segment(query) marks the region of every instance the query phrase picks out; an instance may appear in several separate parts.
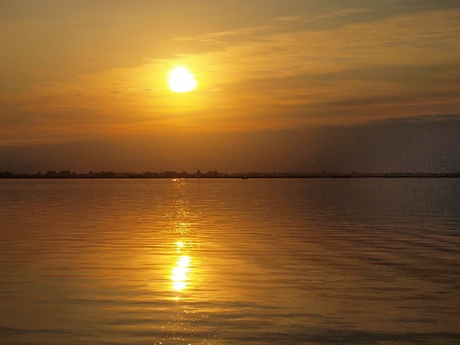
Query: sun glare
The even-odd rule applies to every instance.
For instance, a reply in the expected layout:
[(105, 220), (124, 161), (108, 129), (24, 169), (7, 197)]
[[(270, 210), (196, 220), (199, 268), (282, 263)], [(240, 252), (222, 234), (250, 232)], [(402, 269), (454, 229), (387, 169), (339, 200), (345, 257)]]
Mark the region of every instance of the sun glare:
[(173, 268), (172, 272), (171, 279), (173, 282), (173, 289), (176, 291), (184, 290), (187, 286), (189, 266), (190, 264), (190, 260), (191, 260), (189, 256), (181, 256), (178, 260), (175, 267)]
[(186, 68), (182, 67), (173, 68), (169, 74), (169, 80), (168, 78), (169, 86), (170, 90), (174, 92), (179, 93), (189, 92), (195, 89), (197, 84), (193, 74), (189, 72)]

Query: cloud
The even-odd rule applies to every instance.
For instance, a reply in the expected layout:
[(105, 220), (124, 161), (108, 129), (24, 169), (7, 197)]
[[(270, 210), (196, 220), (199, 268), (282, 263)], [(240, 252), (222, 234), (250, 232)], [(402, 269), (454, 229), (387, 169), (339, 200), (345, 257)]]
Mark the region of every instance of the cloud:
[(301, 20), (302, 18), (302, 16), (298, 16), (298, 15), (296, 16), (291, 16), (277, 17), (273, 19), (276, 22), (285, 22), (283, 23), (290, 22), (297, 22)]
[[(30, 138), (56, 140), (75, 138), (115, 135), (132, 131), (160, 132), (166, 128), (170, 130), (203, 132), (244, 130), (249, 131), (274, 128), (293, 128), (307, 124), (348, 124), (389, 117), (405, 117), (423, 113), (455, 113), (459, 108), (460, 83), (457, 76), (460, 69), (460, 31), (460, 10), (454, 7), (448, 11), (434, 10), (392, 15), (381, 12), (365, 21), (360, 16), (370, 8), (338, 8), (328, 14), (331, 24), (338, 17), (343, 18), (338, 25), (319, 26), (324, 17), (304, 14), (269, 21), (262, 25), (247, 26), (202, 34), (181, 35), (177, 42), (186, 44), (184, 53), (162, 58), (155, 55), (136, 66), (111, 68), (45, 82), (38, 82), (19, 93), (9, 93), (0, 99), (3, 106), (1, 117), (8, 127), (0, 130), (4, 142)], [(198, 91), (179, 97), (168, 92), (165, 82), (168, 70), (176, 64), (184, 64), (196, 73), (199, 84)]]

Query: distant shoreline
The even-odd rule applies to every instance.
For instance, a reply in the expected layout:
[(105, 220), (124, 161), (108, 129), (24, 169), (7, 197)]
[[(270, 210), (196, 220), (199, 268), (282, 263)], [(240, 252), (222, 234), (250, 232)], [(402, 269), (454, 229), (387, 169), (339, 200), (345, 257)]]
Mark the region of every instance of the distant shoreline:
[(28, 173), (22, 173), (0, 172), (0, 179), (12, 179), (16, 178), (29, 179), (91, 179), (109, 178), (114, 179), (120, 178), (125, 179), (137, 179), (142, 178), (146, 179), (165, 178), (195, 179), (200, 178), (231, 178), (235, 179), (274, 178), (294, 178), (317, 179), (346, 178), (442, 178), (460, 178), (460, 172), (448, 173), (361, 173), (357, 172), (347, 173), (333, 173), (329, 172), (315, 173), (260, 173), (256, 172), (248, 173), (222, 173), (215, 171), (210, 171), (206, 173), (193, 173), (168, 171), (166, 172), (151, 172), (137, 173), (127, 172), (121, 173), (106, 171), (82, 173), (78, 173), (67, 171), (47, 171), (49, 172), (32, 174)]

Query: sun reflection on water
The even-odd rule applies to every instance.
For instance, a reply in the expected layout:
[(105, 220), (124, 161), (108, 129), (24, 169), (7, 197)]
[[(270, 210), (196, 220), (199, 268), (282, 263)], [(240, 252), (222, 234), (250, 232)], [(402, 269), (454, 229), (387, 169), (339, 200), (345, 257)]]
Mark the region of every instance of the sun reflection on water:
[(171, 279), (173, 283), (172, 282), (172, 287), (174, 291), (181, 291), (185, 289), (189, 280), (188, 274), (190, 269), (189, 267), (190, 265), (191, 259), (188, 255), (184, 255), (179, 257), (172, 271)]
[(171, 270), (171, 274), (170, 278), (172, 283), (172, 291), (179, 292), (184, 290), (187, 288), (190, 281), (191, 262), (192, 258), (188, 255), (188, 249), (189, 245), (185, 240), (180, 240), (174, 243), (178, 256), (175, 262), (174, 266)]
[(186, 184), (182, 179), (172, 180), (180, 183), (174, 183), (178, 193), (178, 197), (174, 204), (174, 211), (171, 215), (172, 224), (169, 232), (175, 236), (177, 240), (171, 243), (173, 250), (171, 257), (170, 278), (171, 290), (178, 295), (174, 298), (177, 300), (181, 298), (179, 293), (183, 293), (187, 289), (189, 289), (192, 282), (191, 276), (192, 270), (192, 258), (190, 254), (190, 250), (194, 245), (190, 240), (189, 236), (191, 236), (194, 230), (194, 224), (191, 220), (195, 217), (188, 209), (188, 202), (185, 191)]

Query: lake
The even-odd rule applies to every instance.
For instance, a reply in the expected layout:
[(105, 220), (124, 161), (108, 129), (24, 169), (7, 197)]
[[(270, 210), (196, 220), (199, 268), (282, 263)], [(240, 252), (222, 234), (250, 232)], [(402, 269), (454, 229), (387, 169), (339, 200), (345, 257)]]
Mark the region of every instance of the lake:
[(4, 179), (0, 180), (0, 344), (357, 344), (459, 344), (460, 338), (460, 179), (381, 179)]

